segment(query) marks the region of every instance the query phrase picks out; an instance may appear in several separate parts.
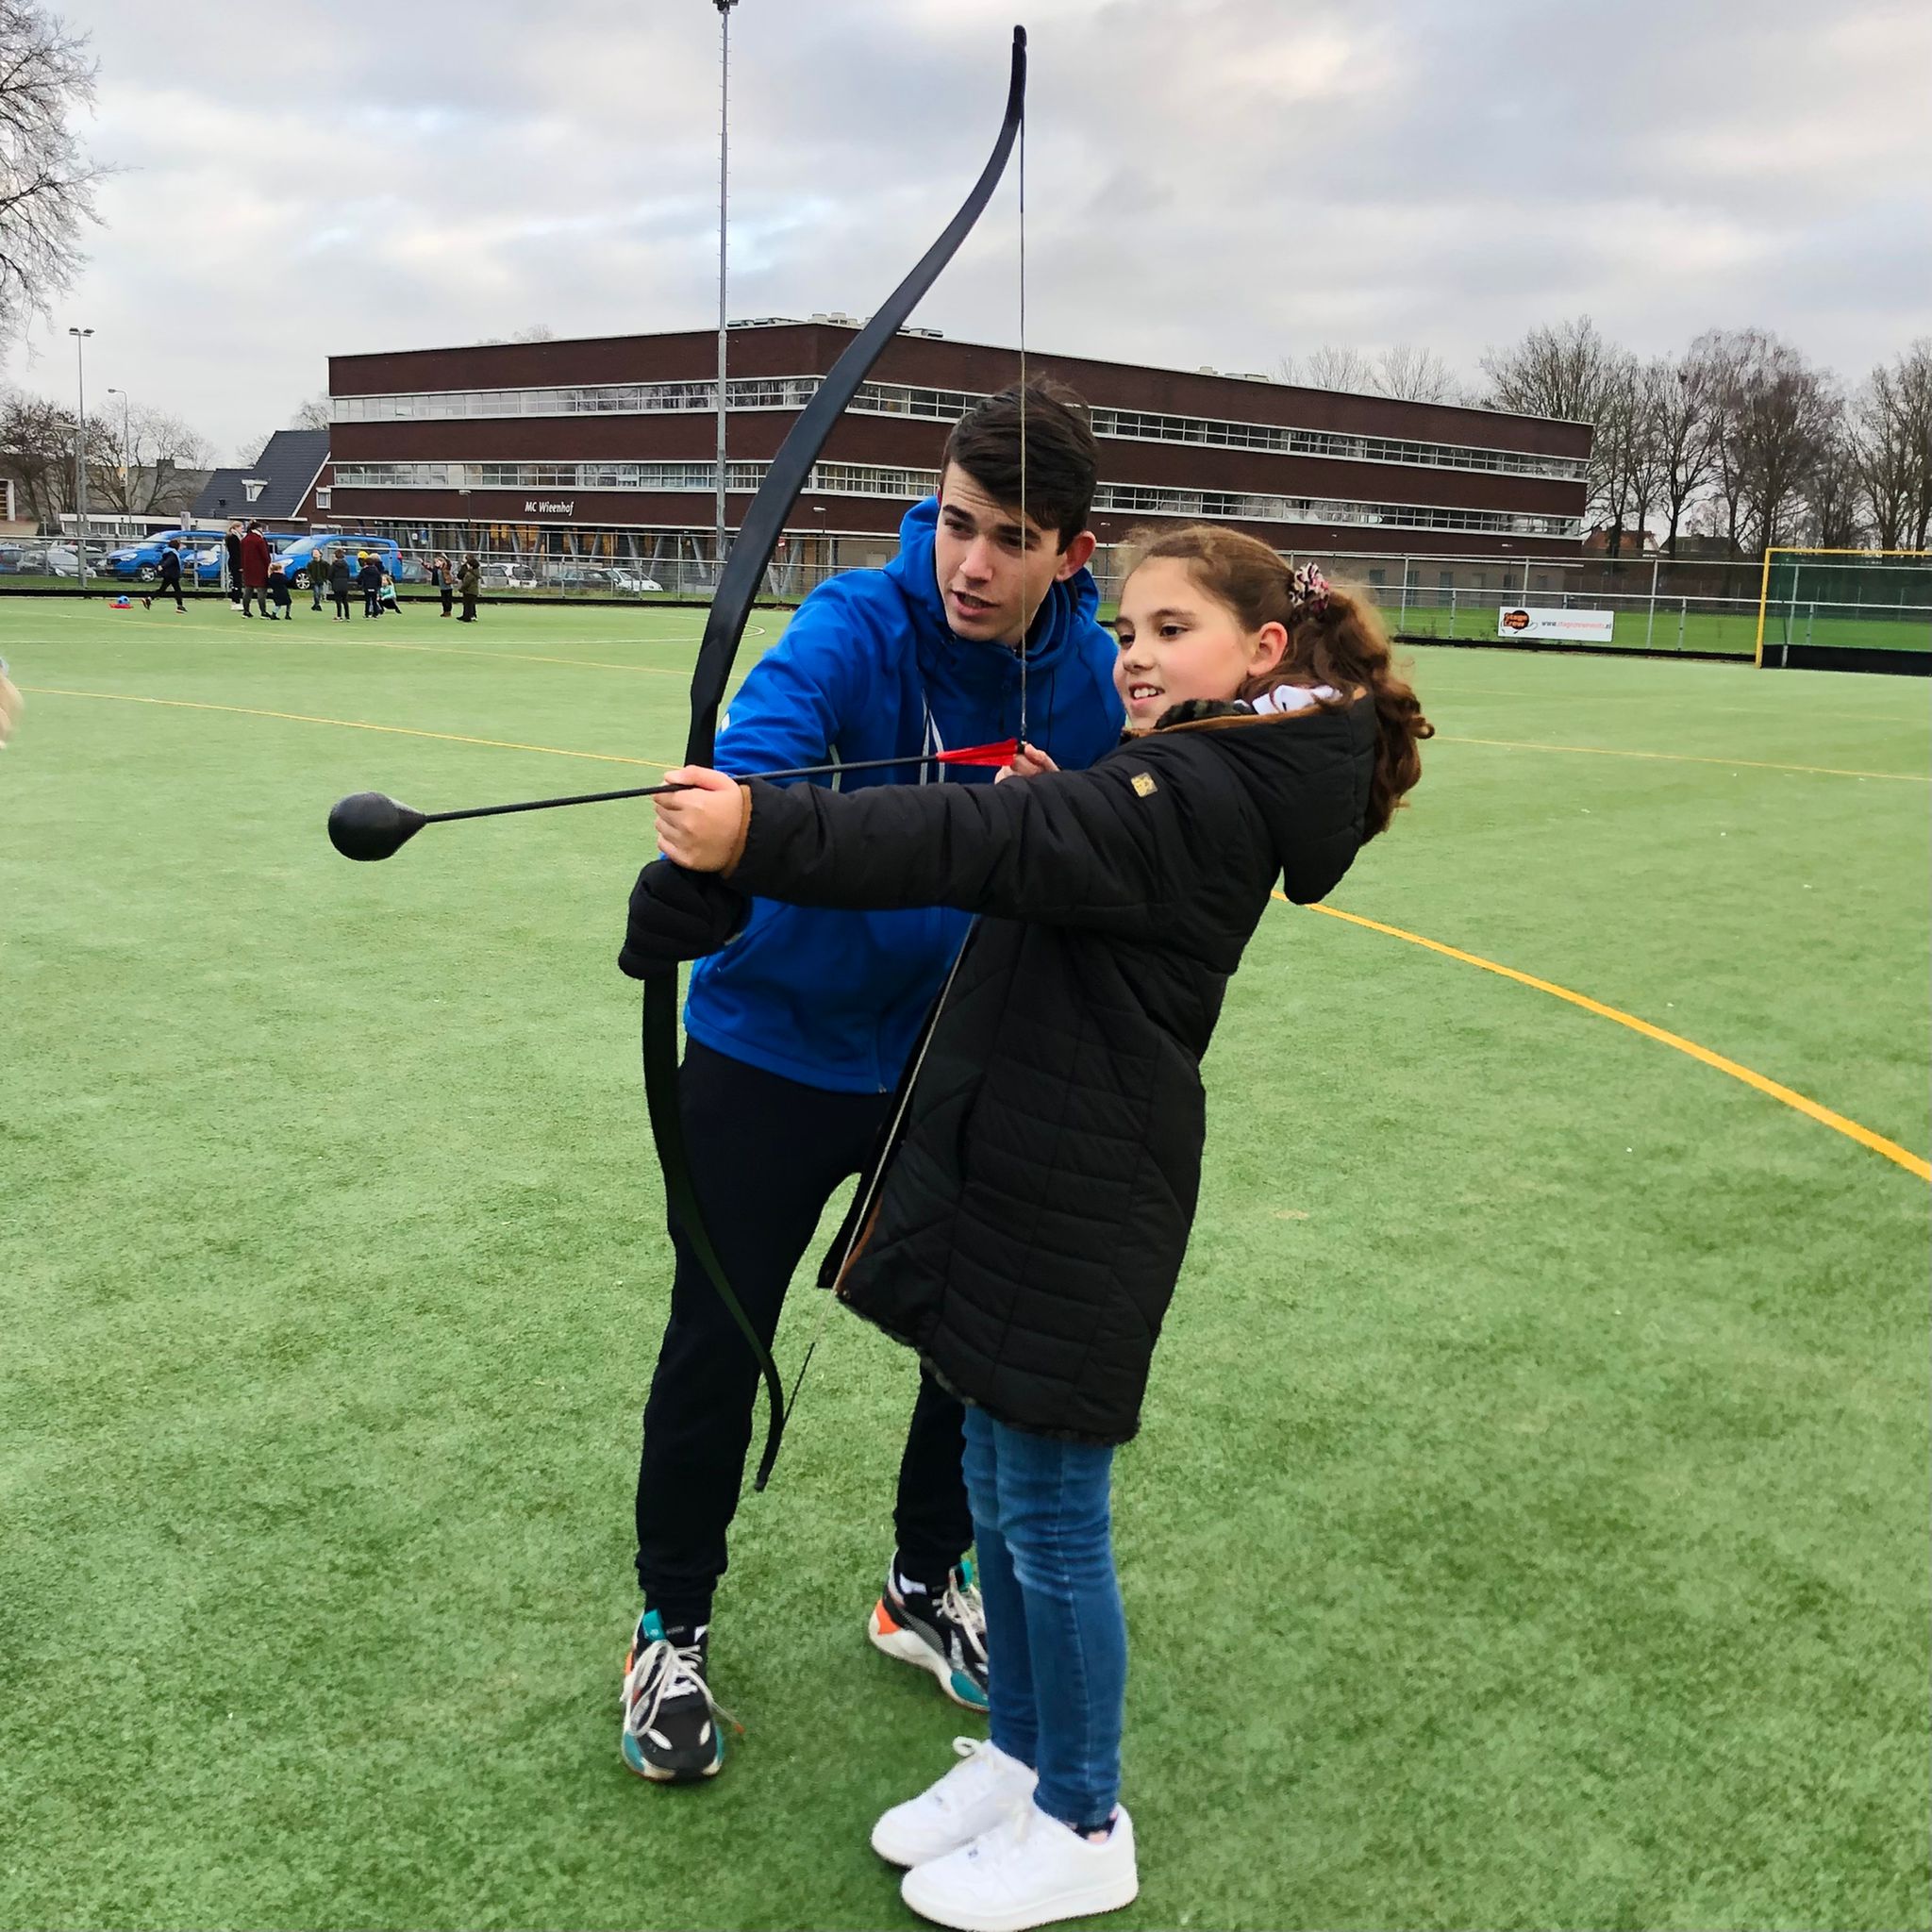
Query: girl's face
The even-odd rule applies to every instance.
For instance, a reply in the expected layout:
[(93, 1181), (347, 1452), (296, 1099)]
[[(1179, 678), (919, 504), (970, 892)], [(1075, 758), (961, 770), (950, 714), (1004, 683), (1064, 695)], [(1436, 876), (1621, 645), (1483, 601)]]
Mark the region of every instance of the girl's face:
[(1288, 643), (1284, 626), (1272, 623), (1252, 633), (1243, 629), (1236, 613), (1202, 589), (1183, 560), (1164, 558), (1148, 560), (1132, 573), (1124, 586), (1115, 627), (1120, 646), (1113, 679), (1125, 706), (1129, 728), (1148, 728), (1170, 707), (1189, 699), (1228, 700), (1237, 696), (1252, 678), (1274, 668)]

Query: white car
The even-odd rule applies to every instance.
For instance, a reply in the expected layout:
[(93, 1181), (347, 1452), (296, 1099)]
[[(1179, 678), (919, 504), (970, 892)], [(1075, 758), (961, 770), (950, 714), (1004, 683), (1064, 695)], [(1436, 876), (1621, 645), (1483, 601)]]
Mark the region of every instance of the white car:
[(619, 567), (611, 573), (612, 587), (623, 592), (638, 594), (662, 591), (662, 585), (655, 579), (627, 569)]

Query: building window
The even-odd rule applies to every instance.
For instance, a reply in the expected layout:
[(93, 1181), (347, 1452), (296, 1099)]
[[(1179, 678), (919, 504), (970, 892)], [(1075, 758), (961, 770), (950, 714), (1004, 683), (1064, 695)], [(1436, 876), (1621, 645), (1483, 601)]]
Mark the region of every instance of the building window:
[(326, 511), (331, 508), (332, 490), (328, 488), (319, 488), (314, 492), (314, 507), (319, 510)]
[[(1091, 411), (1093, 432), (1100, 438), (1264, 451), (1293, 456), (1579, 481), (1586, 475), (1586, 459), (1376, 436), (1301, 429), (1289, 426), (1097, 408)], [(332, 401), (333, 421), (348, 423), (617, 413), (635, 414), (716, 412), (715, 381), (691, 381), (337, 396)], [(858, 388), (850, 413), (900, 416), (951, 424), (985, 396), (981, 392), (867, 381)], [(801, 409), (823, 386), (824, 376), (808, 375), (728, 379), (725, 391), (727, 410)]]
[(1454, 574), (1450, 571), (1444, 570), (1439, 572), (1439, 589), (1446, 591), (1454, 588)]
[[(1095, 490), (1094, 509), (1199, 519), (1441, 530), (1573, 540), (1581, 535), (1578, 518), (1359, 501), (1101, 482)], [(354, 489), (578, 490), (602, 491), (714, 492), (716, 469), (710, 461), (577, 461), (488, 460), (460, 463), (411, 462), (371, 463), (335, 462), (335, 485)], [(926, 469), (823, 461), (810, 472), (806, 489), (828, 494), (917, 500), (936, 490), (939, 473)], [(758, 489), (769, 465), (760, 460), (729, 462), (725, 487), (736, 493)]]
[(1371, 567), (1367, 573), (1368, 583), (1373, 588), (1380, 588), (1386, 585), (1387, 570), (1381, 567)]

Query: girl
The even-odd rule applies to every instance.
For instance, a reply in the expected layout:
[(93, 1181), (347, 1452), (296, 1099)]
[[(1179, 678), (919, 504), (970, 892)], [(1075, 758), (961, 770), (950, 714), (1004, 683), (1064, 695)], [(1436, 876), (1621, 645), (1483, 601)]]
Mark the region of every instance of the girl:
[(344, 550), (339, 548), (332, 551), (328, 567), (328, 580), (337, 621), (351, 621), (350, 605), (352, 591), (358, 581), (356, 566), (351, 563)]
[(812, 905), (882, 908), (939, 903), (984, 914), (911, 1061), (883, 1162), (858, 1193), (834, 1277), (841, 1297), (920, 1355), (966, 1403), (966, 1463), (991, 1657), (991, 1734), (930, 1789), (879, 1819), (873, 1846), (907, 1871), (905, 1902), (941, 1925), (1006, 1932), (1125, 1906), (1139, 1891), (1132, 1822), (1117, 1803), (1126, 1637), (1110, 1549), (1108, 1476), (1114, 1448), (1135, 1435), (1153, 1347), (1180, 1268), (1194, 1209), (1205, 1125), (1199, 1067), (1231, 975), (1280, 875), (1296, 903), (1324, 896), (1420, 777), (1419, 741), (1432, 734), (1372, 608), (1239, 533), (1195, 525), (1146, 541), (1122, 591), (1116, 683), (1127, 708), (1128, 738), (1086, 773), (1058, 774), (1039, 753), (1021, 753), (1011, 784), (901, 786), (843, 794), (811, 784), (784, 789), (691, 767), (669, 775), (688, 789), (658, 799), (659, 845), (670, 859), (751, 892)]
[(453, 606), (453, 574), (449, 558), (440, 553), (434, 559), (432, 567), (432, 580), (441, 590), (441, 616), (445, 619), (451, 617)]

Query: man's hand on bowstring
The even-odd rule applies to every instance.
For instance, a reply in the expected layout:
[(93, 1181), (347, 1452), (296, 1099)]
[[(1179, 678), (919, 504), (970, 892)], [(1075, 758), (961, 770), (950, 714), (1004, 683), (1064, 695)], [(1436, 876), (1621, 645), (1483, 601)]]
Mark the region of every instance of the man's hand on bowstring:
[(749, 794), (737, 780), (708, 767), (689, 766), (666, 774), (666, 783), (682, 789), (654, 797), (658, 847), (668, 858), (694, 873), (714, 874), (728, 871), (739, 856), (748, 821)]
[(1019, 745), (1012, 761), (995, 774), (995, 783), (1010, 778), (1035, 776), (1057, 773), (1059, 769), (1051, 757), (1042, 750), (1030, 744)]

